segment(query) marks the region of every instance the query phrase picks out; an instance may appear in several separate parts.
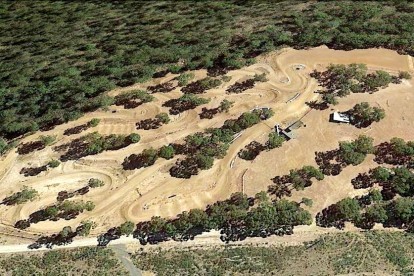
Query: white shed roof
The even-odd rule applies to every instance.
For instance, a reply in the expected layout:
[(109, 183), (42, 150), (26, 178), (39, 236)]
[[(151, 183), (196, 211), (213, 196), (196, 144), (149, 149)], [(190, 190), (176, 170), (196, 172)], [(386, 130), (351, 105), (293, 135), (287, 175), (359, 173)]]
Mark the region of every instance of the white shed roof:
[(336, 112), (334, 112), (333, 115), (333, 121), (339, 122), (350, 123), (350, 119), (348, 115), (342, 113)]

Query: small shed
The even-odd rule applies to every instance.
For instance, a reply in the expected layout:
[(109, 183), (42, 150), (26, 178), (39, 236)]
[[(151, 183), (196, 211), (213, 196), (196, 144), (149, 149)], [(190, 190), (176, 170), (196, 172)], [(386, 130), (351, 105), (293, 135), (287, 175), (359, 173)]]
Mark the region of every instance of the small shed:
[(285, 131), (287, 130), (282, 130), (281, 133), (283, 135), (287, 141), (288, 141), (295, 138), (294, 134), (291, 132)]
[(350, 123), (350, 116), (344, 113), (337, 112), (333, 112), (335, 113), (331, 114), (331, 121), (339, 123)]
[(275, 126), (275, 130), (278, 135), (281, 136), (282, 136), (288, 141), (292, 139), (295, 139), (296, 137), (291, 128), (282, 129), (279, 124), (276, 124)]

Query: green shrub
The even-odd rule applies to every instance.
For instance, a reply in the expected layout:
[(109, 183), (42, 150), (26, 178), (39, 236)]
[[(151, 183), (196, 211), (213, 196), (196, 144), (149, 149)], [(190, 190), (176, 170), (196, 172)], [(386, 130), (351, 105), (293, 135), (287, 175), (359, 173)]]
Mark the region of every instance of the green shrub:
[(127, 221), (120, 225), (119, 228), (121, 235), (126, 235), (128, 236), (133, 233), (135, 225), (131, 221)]
[(234, 102), (230, 101), (229, 101), (226, 99), (224, 99), (224, 100), (220, 102), (219, 108), (220, 112), (228, 112), (231, 107), (233, 106)]
[(134, 143), (138, 143), (140, 140), (140, 135), (136, 133), (131, 133), (128, 137), (131, 142)]
[(77, 235), (81, 236), (85, 236), (84, 237), (89, 235), (91, 230), (95, 228), (96, 227), (96, 223), (91, 221), (82, 221), (80, 225), (76, 228), (76, 231)]
[(175, 154), (175, 151), (173, 147), (169, 145), (164, 145), (166, 146), (161, 147), (158, 153), (159, 157), (163, 158), (168, 160), (169, 159), (173, 158)]
[(412, 77), (410, 73), (406, 71), (403, 71), (399, 73), (399, 78), (401, 79), (405, 79), (410, 80)]
[(18, 142), (16, 141), (8, 142), (2, 138), (0, 136), (0, 156), (6, 153), (11, 149), (15, 147), (17, 147), (16, 146)]
[(253, 78), (254, 81), (257, 82), (265, 82), (269, 80), (266, 78), (266, 74), (264, 73), (260, 74), (255, 74)]
[(221, 80), (224, 82), (228, 82), (232, 79), (231, 76), (230, 76), (225, 75), (221, 77)]
[(160, 113), (155, 116), (157, 120), (158, 119), (161, 122), (165, 124), (168, 124), (170, 122), (170, 118), (169, 118), (168, 114), (163, 112), (164, 113)]
[(47, 146), (52, 144), (56, 139), (56, 136), (49, 135), (45, 136), (41, 135), (40, 137), (39, 135), (39, 140), (45, 145)]
[(88, 123), (91, 127), (95, 127), (100, 123), (100, 119), (96, 118), (94, 118)]
[(101, 180), (96, 178), (91, 178), (90, 180), (89, 178), (88, 185), (89, 187), (94, 188), (101, 187), (105, 185), (104, 181)]
[(54, 168), (58, 167), (60, 165), (60, 161), (54, 159), (50, 161), (49, 160), (48, 165), (49, 167)]
[(184, 74), (180, 74), (176, 79), (178, 80), (178, 85), (180, 86), (184, 86), (188, 84), (188, 82), (194, 78), (194, 74), (192, 73), (182, 73)]
[(26, 202), (35, 200), (39, 195), (39, 194), (35, 189), (25, 186), (22, 187), (24, 188), (20, 191), (15, 193), (10, 196), (5, 198), (4, 201), (4, 202), (8, 202), (14, 205), (15, 204), (21, 204), (26, 203)]
[(285, 142), (285, 138), (283, 136), (276, 134), (278, 133), (272, 132), (270, 133), (269, 134), (269, 138), (267, 143), (267, 147), (270, 149), (272, 149), (276, 148), (281, 147), (284, 142)]

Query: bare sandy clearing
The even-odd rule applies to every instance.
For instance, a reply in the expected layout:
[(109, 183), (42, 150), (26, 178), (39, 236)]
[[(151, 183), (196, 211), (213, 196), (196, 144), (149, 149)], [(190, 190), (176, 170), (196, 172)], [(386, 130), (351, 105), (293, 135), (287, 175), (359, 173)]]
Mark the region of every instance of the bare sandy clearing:
[[(19, 173), (20, 169), (28, 164), (41, 165), (58, 156), (50, 147), (23, 157), (11, 152), (0, 161), (0, 193), (5, 196), (17, 191), (24, 185), (37, 189), (40, 193), (40, 199), (18, 206), (9, 207), (0, 206), (0, 223), (10, 231), (14, 231), (9, 227), (18, 220), (27, 218), (30, 213), (55, 202), (58, 191), (80, 188), (92, 177), (105, 180), (106, 185), (74, 199), (91, 200), (97, 207), (91, 212), (85, 212), (71, 221), (43, 222), (32, 225), (25, 233), (55, 233), (67, 225), (75, 227), (83, 220), (89, 219), (99, 223), (94, 233), (99, 233), (128, 219), (136, 222), (149, 219), (154, 215), (172, 217), (180, 212), (194, 208), (204, 208), (215, 201), (225, 199), (233, 192), (244, 191), (250, 195), (266, 189), (274, 176), (287, 173), (292, 169), (307, 165), (315, 165), (314, 152), (335, 148), (340, 140), (352, 139), (360, 134), (365, 133), (375, 138), (376, 143), (388, 140), (395, 136), (407, 139), (414, 139), (414, 118), (412, 81), (390, 87), (373, 94), (354, 94), (340, 101), (335, 110), (348, 110), (357, 102), (365, 101), (385, 108), (386, 118), (367, 129), (358, 129), (348, 125), (337, 125), (328, 122), (331, 110), (309, 112), (305, 102), (317, 99), (317, 82), (308, 75), (315, 69), (322, 69), (331, 63), (366, 63), (370, 69), (379, 69), (394, 72), (413, 69), (412, 59), (389, 50), (380, 49), (345, 51), (328, 50), (325, 46), (301, 51), (290, 49), (260, 57), (257, 64), (227, 73), (232, 79), (217, 89), (211, 89), (200, 97), (211, 97), (211, 103), (172, 117), (170, 123), (154, 130), (135, 130), (135, 123), (143, 119), (152, 118), (160, 112), (168, 112), (167, 108), (161, 106), (164, 101), (181, 96), (177, 89), (172, 92), (154, 94), (156, 101), (144, 104), (134, 109), (126, 110), (120, 107), (111, 106), (109, 112), (99, 111), (90, 113), (76, 121), (58, 126), (53, 130), (28, 136), (23, 141), (35, 140), (39, 135), (57, 135), (57, 146), (90, 132), (97, 131), (102, 134), (128, 134), (135, 132), (141, 134), (141, 142), (116, 151), (108, 151), (73, 162), (67, 162), (54, 169), (34, 177), (27, 178)], [(123, 171), (121, 165), (124, 158), (132, 153), (140, 153), (143, 149), (151, 147), (157, 148), (172, 142), (180, 141), (188, 135), (208, 128), (221, 126), (226, 119), (233, 118), (257, 106), (270, 107), (276, 112), (274, 117), (248, 129), (231, 145), (225, 158), (215, 161), (213, 168), (187, 180), (170, 177), (168, 170), (175, 160), (158, 160), (152, 167), (131, 171)], [(311, 209), (312, 214), (346, 196), (355, 194), (349, 181), (360, 172), (375, 165), (367, 159), (360, 167), (348, 167), (337, 177), (328, 177), (303, 191), (294, 193), (293, 200), (306, 196), (313, 199), (314, 205)], [(253, 140), (263, 141), (277, 122), (285, 126), (304, 116), (302, 120), (306, 126), (297, 130), (297, 139), (288, 142), (281, 148), (262, 153), (252, 162), (239, 159), (236, 153)], [(267, 73), (268, 83), (258, 83), (255, 87), (240, 94), (226, 95), (225, 89), (236, 82), (263, 71)], [(229, 113), (219, 114), (210, 120), (200, 120), (198, 114), (204, 106), (211, 108), (216, 107), (224, 98), (235, 102)], [(98, 126), (69, 137), (62, 134), (65, 129), (88, 122), (92, 118), (100, 118), (102, 122)], [(168, 75), (149, 84), (141, 84), (112, 91), (111, 95), (171, 80), (174, 76)], [(195, 80), (206, 76), (206, 71), (197, 71)], [(301, 94), (293, 101), (289, 102), (297, 93)]]

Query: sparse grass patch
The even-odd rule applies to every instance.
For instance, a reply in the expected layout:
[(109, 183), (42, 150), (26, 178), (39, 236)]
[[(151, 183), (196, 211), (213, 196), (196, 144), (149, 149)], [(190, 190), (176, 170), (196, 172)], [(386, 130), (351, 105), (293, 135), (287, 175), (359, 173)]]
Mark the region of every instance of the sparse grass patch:
[(369, 273), (380, 272), (391, 275), (402, 273), (408, 274), (413, 271), (414, 241), (414, 236), (396, 232), (371, 231), (363, 233), (345, 233), (324, 235), (313, 241), (297, 246), (241, 246), (211, 247), (207, 249), (193, 248), (186, 249), (152, 250), (138, 252), (133, 255), (133, 261), (140, 269), (153, 272), (157, 275), (332, 275), (352, 273)]
[(45, 253), (36, 252), (23, 254), (0, 255), (0, 275), (22, 275), (54, 275), (105, 276), (125, 276), (129, 275), (120, 262), (116, 259), (112, 250), (95, 247), (85, 247), (72, 250), (63, 250), (49, 251)]

